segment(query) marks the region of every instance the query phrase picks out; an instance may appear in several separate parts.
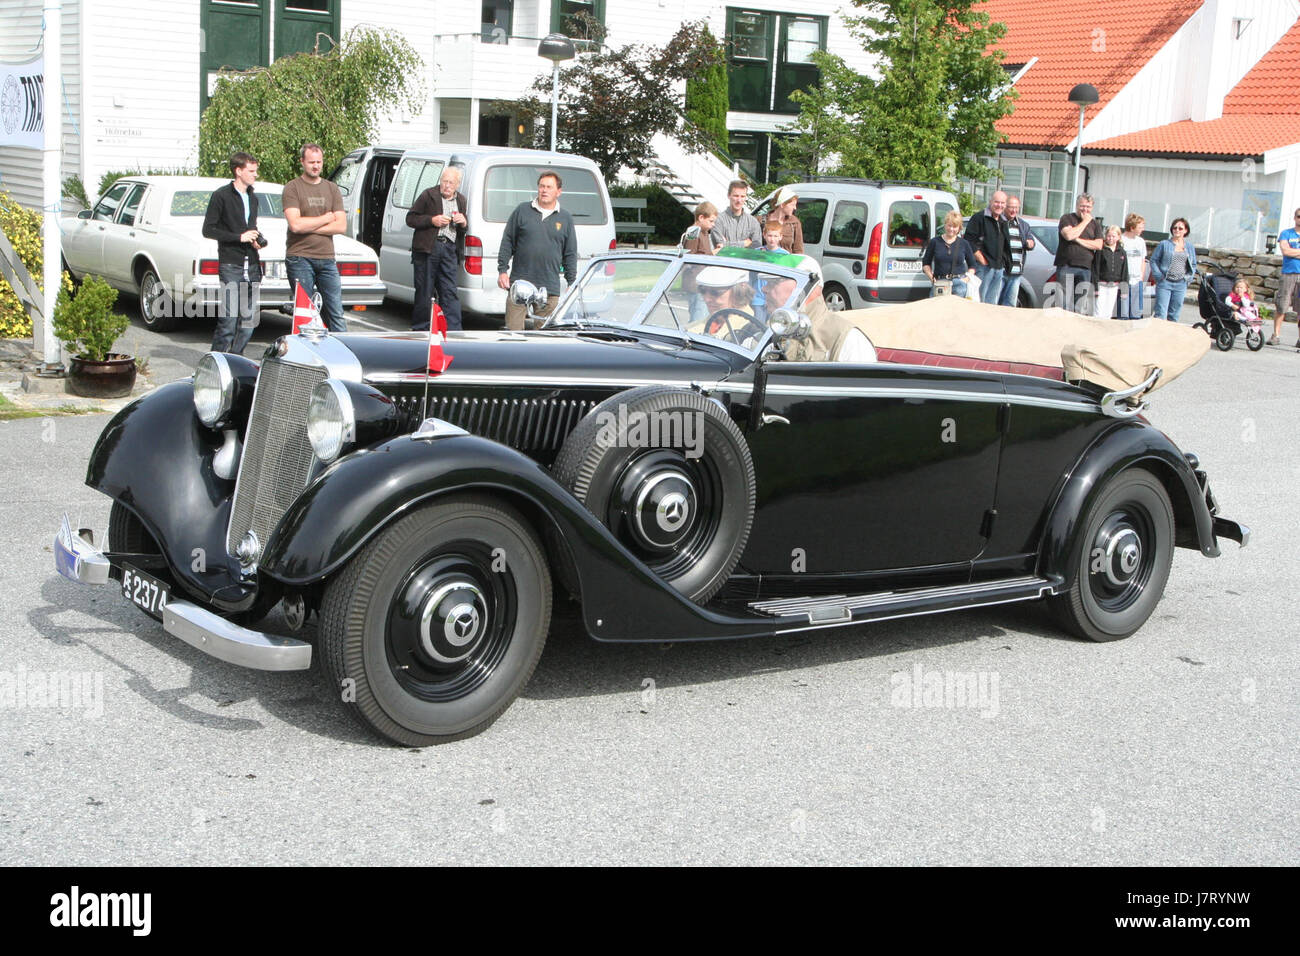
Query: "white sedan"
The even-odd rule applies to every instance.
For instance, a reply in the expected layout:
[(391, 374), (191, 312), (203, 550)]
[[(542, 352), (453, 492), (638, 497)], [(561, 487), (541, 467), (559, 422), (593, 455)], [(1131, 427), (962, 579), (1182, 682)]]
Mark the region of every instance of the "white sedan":
[[(131, 176), (117, 180), (92, 208), (60, 220), (65, 267), (77, 279), (89, 274), (100, 275), (117, 289), (139, 296), (141, 321), (153, 331), (167, 331), (179, 325), (183, 319), (210, 314), (219, 301), (217, 242), (202, 237), (202, 226), (211, 193), (229, 179), (169, 176)], [(278, 308), (293, 299), (285, 271), (286, 224), (281, 207), (282, 185), (258, 182), (254, 188), (259, 200), (258, 227), (270, 244), (260, 252), (264, 273), (259, 296), (261, 308)], [(381, 304), (386, 286), (378, 279), (378, 259), (372, 248), (340, 234), (333, 238), (345, 307)]]

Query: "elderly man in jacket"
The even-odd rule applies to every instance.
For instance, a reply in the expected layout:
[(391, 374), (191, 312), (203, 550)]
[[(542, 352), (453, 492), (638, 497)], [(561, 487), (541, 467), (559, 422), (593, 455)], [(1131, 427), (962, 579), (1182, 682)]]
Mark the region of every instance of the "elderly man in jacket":
[(1011, 260), (1010, 242), (1003, 217), (1007, 202), (1007, 194), (999, 190), (994, 192), (987, 207), (971, 217), (964, 236), (974, 250), (976, 262), (975, 270), (980, 283), (979, 293), (981, 303), (998, 304), (1005, 272)]

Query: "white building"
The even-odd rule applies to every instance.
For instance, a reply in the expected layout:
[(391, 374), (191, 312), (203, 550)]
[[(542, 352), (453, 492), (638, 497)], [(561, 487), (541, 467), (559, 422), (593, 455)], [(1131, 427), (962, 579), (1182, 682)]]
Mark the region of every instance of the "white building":
[[(984, 10), (1009, 28), (999, 45), (1019, 96), (1013, 113), (997, 125), (1006, 141), (996, 157), (1005, 189), (1020, 194), (1026, 214), (1057, 217), (1072, 208), (1073, 163), (1078, 142), (1079, 108), (1067, 101), (1072, 86), (1086, 82), (1097, 88), (1101, 101), (1084, 112), (1080, 188), (1097, 197), (1096, 213), (1109, 224), (1121, 224), (1131, 211), (1144, 216), (1148, 234), (1164, 235), (1173, 216), (1187, 217), (1195, 244), (1264, 252), (1267, 238), (1291, 224), (1290, 211), (1300, 206), (1300, 89), (1293, 81), (1300, 67), (1300, 0), (1147, 0), (1100, 15), (1096, 0), (988, 0)], [(981, 197), (996, 186), (992, 183), (974, 186)]]
[[(507, 106), (551, 67), (535, 54), (540, 36), (566, 28), (568, 16), (585, 11), (606, 24), (609, 44), (664, 44), (685, 20), (706, 18), (716, 36), (726, 39), (732, 83), (731, 150), (740, 166), (760, 181), (770, 178), (771, 144), (780, 127), (795, 118), (787, 94), (816, 80), (807, 56), (818, 48), (839, 54), (858, 69), (867, 69), (867, 55), (850, 35), (838, 11), (840, 0), (759, 0), (753, 3), (683, 0), (240, 0), (0, 0), (0, 62), (23, 62), (40, 52), (43, 5), (60, 1), (62, 10), (64, 177), (78, 174), (91, 196), (102, 174), (109, 170), (186, 168), (196, 164), (199, 117), (217, 70), (224, 66), (247, 69), (314, 46), (318, 33), (334, 38), (363, 23), (400, 31), (426, 61), (428, 100), (419, 113), (389, 117), (381, 124), (378, 140), (406, 144), (438, 141), (501, 144), (517, 141), (517, 125)], [(40, 151), (0, 147), (0, 186), (31, 206), (40, 205)], [(692, 176), (691, 157), (661, 156), (682, 177)]]

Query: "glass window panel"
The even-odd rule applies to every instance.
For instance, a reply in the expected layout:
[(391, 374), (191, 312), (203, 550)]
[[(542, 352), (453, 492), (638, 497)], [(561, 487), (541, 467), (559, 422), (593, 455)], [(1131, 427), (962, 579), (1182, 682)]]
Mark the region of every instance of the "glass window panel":
[(732, 33), (729, 39), (732, 58), (767, 60), (770, 28), (772, 19), (770, 15), (754, 12), (736, 12), (733, 17), (732, 26)]
[(394, 205), (399, 208), (410, 208), (418, 197), (426, 188), (436, 185), (444, 165), (443, 161), (405, 160), (399, 165), (392, 187)]
[(129, 226), (134, 225), (141, 200), (147, 188), (144, 184), (139, 184), (132, 189), (123, 204), (118, 219), (118, 223)]
[(828, 200), (812, 198), (806, 199), (800, 198), (796, 207), (796, 216), (800, 221), (803, 231), (804, 241), (813, 245), (822, 242), (822, 235), (829, 205)]
[(888, 234), (888, 245), (894, 248), (923, 247), (934, 234), (931, 224), (929, 205), (923, 201), (910, 200), (892, 203), (890, 207)]
[(788, 21), (786, 29), (787, 33), (785, 59), (787, 64), (812, 64), (811, 54), (822, 48), (821, 23), (817, 20), (793, 19)]
[(1066, 177), (1069, 167), (1062, 163), (1052, 162), (1050, 170), (1050, 176), (1049, 187), (1054, 190), (1066, 188)]
[(1016, 165), (1011, 165), (1003, 168), (1003, 185), (1009, 187), (1018, 188), (1022, 185), (1024, 170), (1022, 166)]
[(590, 171), (556, 164), (490, 166), (485, 179), (483, 201), (483, 214), (486, 221), (505, 222), (517, 206), (536, 197), (538, 176), (545, 170), (551, 169), (558, 173), (563, 182), (559, 204), (571, 214), (578, 225), (607, 223), (607, 218), (599, 185)]
[(355, 162), (348, 162), (337, 169), (331, 178), (339, 188), (342, 194), (346, 195), (350, 193), (362, 166)]
[(330, 12), (330, 5), (329, 0), (289, 0), (286, 4), (286, 9), (291, 10), (320, 13), (324, 14)]
[(943, 225), (947, 215), (955, 207), (945, 202), (936, 202), (935, 209), (935, 235), (942, 235)]
[(1021, 210), (1023, 216), (1044, 216), (1044, 191), (1031, 189), (1025, 191), (1021, 198), (1022, 203)]
[(1067, 196), (1064, 192), (1056, 191), (1050, 191), (1048, 198), (1048, 206), (1047, 217), (1058, 219), (1065, 214), (1069, 205)]
[(830, 244), (853, 248), (861, 246), (866, 236), (867, 206), (862, 202), (840, 201), (836, 206), (828, 240)]
[(112, 221), (127, 189), (129, 184), (125, 183), (118, 183), (113, 185), (101, 200), (95, 205), (92, 219), (106, 221)]
[(1024, 173), (1024, 185), (1026, 189), (1040, 189), (1044, 186), (1045, 172), (1044, 167), (1038, 166), (1030, 166), (1025, 168)]

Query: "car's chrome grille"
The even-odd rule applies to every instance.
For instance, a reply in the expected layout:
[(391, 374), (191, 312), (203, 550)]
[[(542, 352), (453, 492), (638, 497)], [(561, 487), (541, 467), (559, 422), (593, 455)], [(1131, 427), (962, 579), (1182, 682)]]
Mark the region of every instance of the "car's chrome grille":
[(569, 433), (596, 404), (594, 400), (559, 399), (549, 397), (516, 399), (490, 398), (472, 396), (440, 394), (429, 397), (426, 407), (420, 398), (397, 399), (398, 407), (406, 417), (408, 430), (413, 429), (423, 418), (434, 417), (458, 426), (473, 434), (508, 445), (546, 464), (553, 460)]
[(232, 555), (248, 531), (253, 530), (264, 547), (277, 523), (306, 486), (315, 459), (306, 432), (307, 411), (313, 387), (328, 375), (324, 368), (304, 366), (269, 357), (262, 363), (247, 429), (227, 539), (227, 547)]

